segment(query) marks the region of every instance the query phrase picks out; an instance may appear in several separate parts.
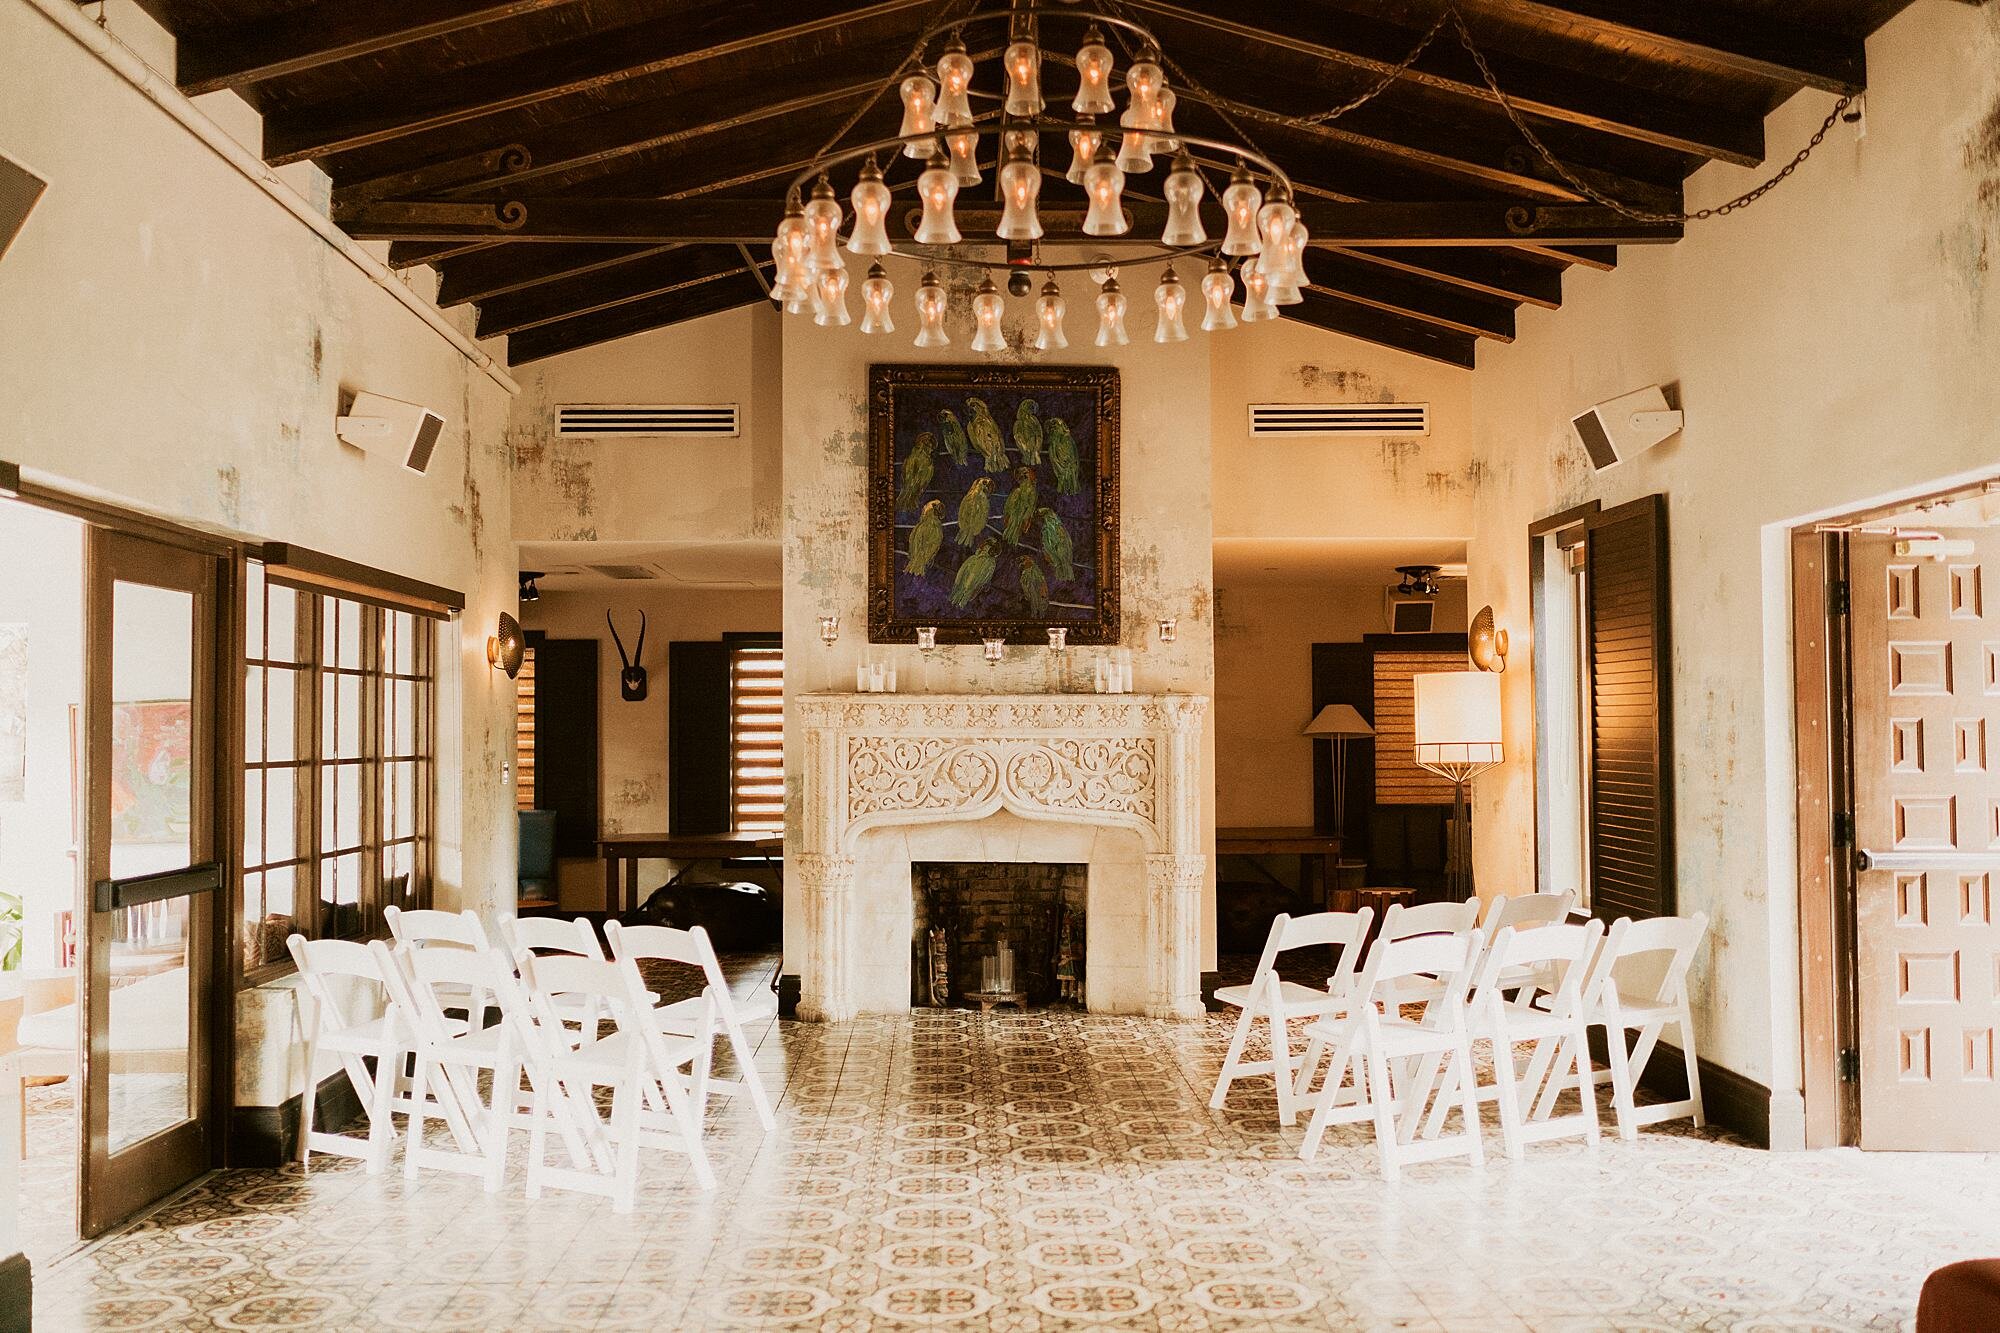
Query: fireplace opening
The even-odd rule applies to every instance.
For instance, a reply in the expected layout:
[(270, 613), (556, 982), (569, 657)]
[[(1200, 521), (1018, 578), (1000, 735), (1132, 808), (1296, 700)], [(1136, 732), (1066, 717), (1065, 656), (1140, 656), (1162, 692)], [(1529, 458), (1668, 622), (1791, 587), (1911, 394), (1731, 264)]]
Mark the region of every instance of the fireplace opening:
[(1007, 863), (918, 863), (913, 866), (912, 1004), (916, 1007), (1084, 1007), (1086, 865), (1077, 864)]

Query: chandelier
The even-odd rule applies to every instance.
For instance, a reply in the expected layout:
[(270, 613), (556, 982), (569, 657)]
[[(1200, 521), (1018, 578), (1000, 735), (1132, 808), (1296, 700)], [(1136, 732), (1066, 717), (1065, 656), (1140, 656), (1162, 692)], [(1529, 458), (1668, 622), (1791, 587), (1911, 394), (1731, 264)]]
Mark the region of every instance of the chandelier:
[[(1066, 303), (1054, 274), (1087, 270), (1098, 287), (1096, 346), (1126, 345), (1127, 299), (1117, 280), (1122, 266), (1162, 264), (1154, 292), (1156, 342), (1185, 341), (1188, 294), (1177, 265), (1198, 266), (1203, 331), (1234, 328), (1237, 283), (1242, 282), (1242, 321), (1276, 319), (1279, 307), (1300, 302), (1308, 233), (1293, 204), (1291, 181), (1273, 161), (1249, 145), (1182, 133), (1173, 125), (1176, 100), (1156, 38), (1142, 25), (1110, 14), (1023, 0), (1009, 7), (978, 11), (930, 28), (874, 100), (895, 94), (903, 110), (899, 135), (848, 148), (827, 148), (792, 180), (772, 248), (777, 273), (770, 294), (788, 314), (809, 314), (819, 326), (850, 325), (848, 255), (869, 262), (861, 287), (861, 333), (893, 333), (895, 289), (881, 261), (890, 254), (917, 262), (923, 275), (914, 298), (918, 348), (946, 347), (946, 291), (936, 275), (940, 267), (970, 267), (984, 273), (972, 300), (975, 352), (1003, 351), (1001, 274), (1014, 297), (1027, 297), (1036, 271), (1046, 275), (1035, 306), (1038, 350), (1067, 348)], [(995, 144), (997, 220), (960, 227), (961, 192), (982, 182), (981, 144)], [(1126, 206), (1128, 186), (1157, 170), (1165, 220), (1157, 236), (1137, 234)], [(924, 164), (913, 180), (907, 243), (893, 242), (888, 229), (896, 194), (883, 169), (900, 157)], [(991, 90), (983, 88), (964, 34), (981, 27), (1004, 27), (1006, 40)], [(1041, 186), (1065, 148), (1069, 162), (1061, 177), (1084, 191), (1084, 207), (1042, 209)], [(1212, 238), (1200, 206), (1210, 191), (1202, 169), (1216, 160), (1235, 163), (1218, 198), (1225, 226)], [(1042, 79), (1047, 65), (1074, 70), (1071, 116), (1051, 115)], [(1042, 47), (1043, 23), (1077, 30), (1075, 54)], [(1103, 37), (1108, 28), (1131, 55), (1123, 76), (1124, 108), (1114, 94), (1116, 58)], [(1092, 257), (1078, 262), (1044, 262), (1045, 249), (1088, 249)], [(856, 175), (844, 210), (832, 178), (851, 168)], [(939, 39), (944, 43), (933, 65), (919, 64)]]

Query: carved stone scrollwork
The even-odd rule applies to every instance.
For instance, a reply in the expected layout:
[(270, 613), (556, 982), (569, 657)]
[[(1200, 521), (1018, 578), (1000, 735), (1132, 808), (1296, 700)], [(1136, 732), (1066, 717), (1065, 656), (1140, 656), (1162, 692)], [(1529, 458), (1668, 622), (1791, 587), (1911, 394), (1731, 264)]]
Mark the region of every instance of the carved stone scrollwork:
[(999, 781), (999, 756), (984, 747), (935, 737), (906, 739), (868, 735), (851, 739), (848, 760), (849, 820), (890, 811), (949, 811), (978, 805), (991, 797)]
[(1006, 789), (1023, 805), (1054, 810), (1107, 812), (1131, 816), (1150, 824), (1155, 823), (1157, 759), (1152, 737), (1080, 739), (1064, 737), (1026, 743), (1012, 754), (1006, 768)]

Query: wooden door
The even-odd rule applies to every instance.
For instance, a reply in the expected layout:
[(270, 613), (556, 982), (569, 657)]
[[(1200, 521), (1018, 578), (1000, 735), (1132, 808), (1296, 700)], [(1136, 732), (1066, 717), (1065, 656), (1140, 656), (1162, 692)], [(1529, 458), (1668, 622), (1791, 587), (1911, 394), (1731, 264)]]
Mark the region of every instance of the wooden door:
[(2000, 531), (1949, 531), (1946, 536), (1971, 543), (1970, 553), (1938, 559), (1896, 554), (1891, 536), (1857, 533), (1850, 543), (1852, 731), (1857, 859), (1856, 894), (1861, 1146), (1873, 1149), (2000, 1150), (2000, 919), (1994, 915), (2000, 875), (2000, 600)]

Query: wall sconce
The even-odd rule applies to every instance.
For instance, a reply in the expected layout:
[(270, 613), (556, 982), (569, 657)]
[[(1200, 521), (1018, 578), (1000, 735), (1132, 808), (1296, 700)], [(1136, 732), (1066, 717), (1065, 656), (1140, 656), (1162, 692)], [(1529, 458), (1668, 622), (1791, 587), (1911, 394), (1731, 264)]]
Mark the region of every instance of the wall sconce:
[(927, 662), (937, 646), (937, 629), (934, 625), (916, 628), (916, 645)]
[(1177, 618), (1165, 618), (1158, 621), (1157, 632), (1159, 641), (1164, 644), (1171, 644), (1177, 641)]
[(983, 649), (984, 659), (990, 667), (995, 666), (1004, 658), (1005, 639), (998, 637), (983, 638)]
[(486, 653), (489, 666), (502, 670), (510, 680), (517, 678), (523, 664), (526, 646), (523, 631), (514, 617), (503, 612), (499, 615), (495, 634), (487, 639)]
[(1481, 608), (1472, 621), (1469, 633), (1469, 655), (1473, 665), (1481, 671), (1499, 673), (1504, 671), (1509, 650), (1509, 636), (1506, 630), (1496, 628), (1494, 613), (1490, 605)]

